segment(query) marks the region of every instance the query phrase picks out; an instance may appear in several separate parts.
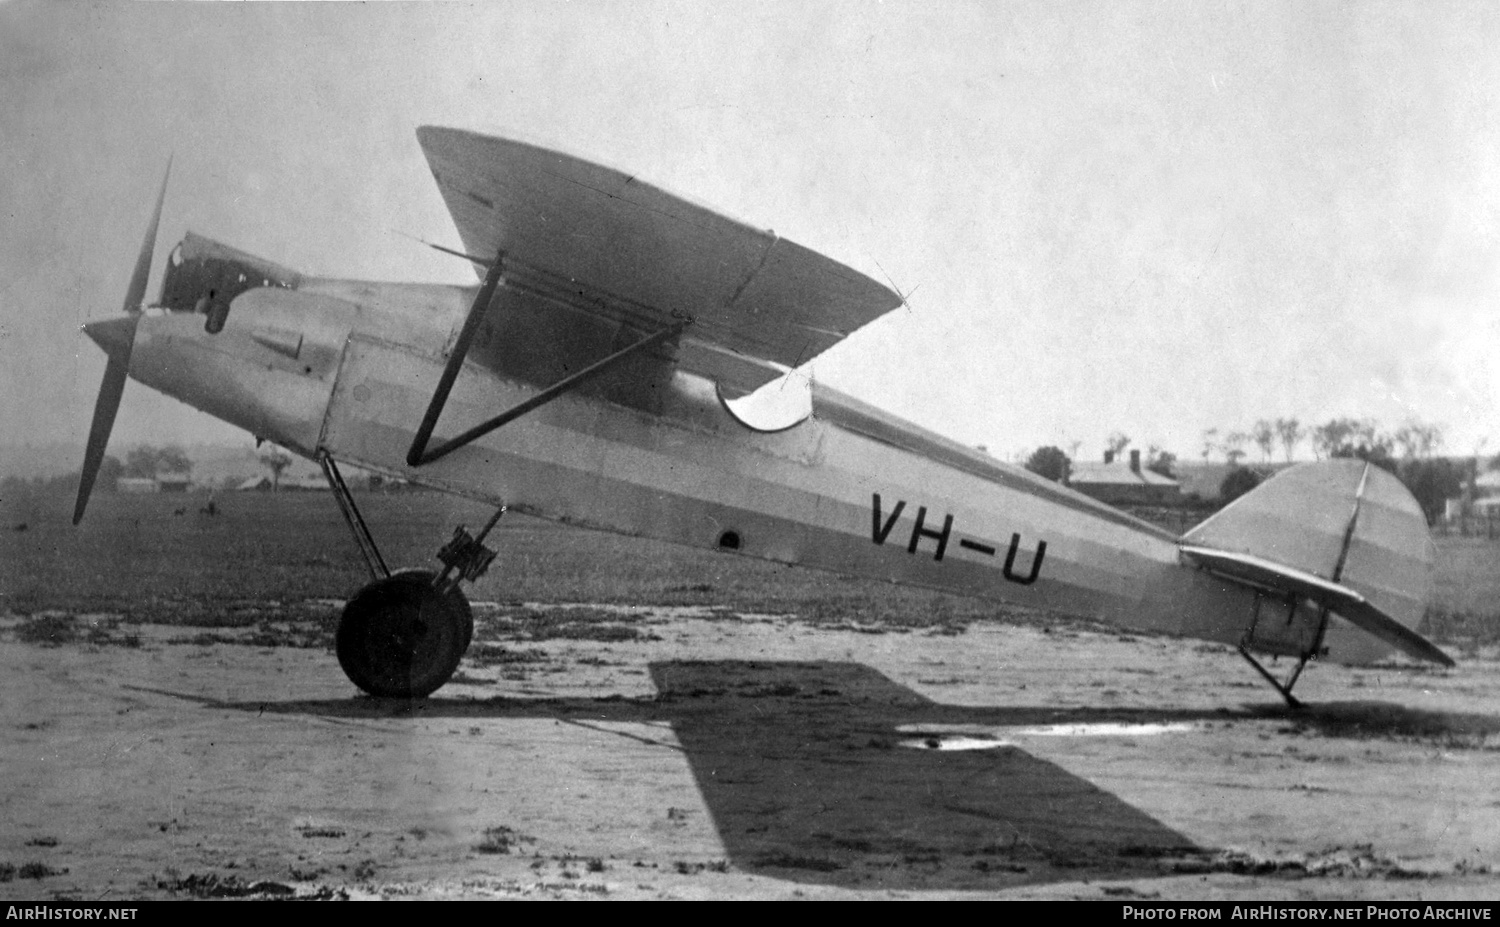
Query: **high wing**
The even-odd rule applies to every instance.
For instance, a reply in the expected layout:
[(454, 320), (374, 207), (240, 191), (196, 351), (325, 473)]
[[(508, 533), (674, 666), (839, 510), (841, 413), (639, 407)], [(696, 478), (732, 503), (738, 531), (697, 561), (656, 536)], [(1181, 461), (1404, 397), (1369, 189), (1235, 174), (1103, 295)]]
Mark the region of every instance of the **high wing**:
[(506, 275), (587, 306), (591, 313), (649, 332), (688, 318), (694, 323), (679, 345), (675, 361), (681, 368), (715, 379), (732, 394), (747, 392), (823, 352), (861, 326), (901, 305), (901, 296), (862, 274), (769, 231), (756, 229), (650, 185), (619, 171), (533, 145), (430, 125), (419, 129), (417, 135), (468, 254), (490, 258), (503, 252)]

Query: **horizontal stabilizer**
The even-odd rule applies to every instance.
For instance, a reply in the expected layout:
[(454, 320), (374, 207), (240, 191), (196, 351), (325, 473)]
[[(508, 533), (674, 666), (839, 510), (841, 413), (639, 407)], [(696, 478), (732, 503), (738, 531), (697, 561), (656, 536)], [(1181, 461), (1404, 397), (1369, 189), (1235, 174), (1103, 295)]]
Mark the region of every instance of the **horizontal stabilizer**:
[(1378, 608), (1355, 590), (1310, 573), (1270, 561), (1253, 555), (1186, 545), (1179, 548), (1181, 554), (1197, 565), (1225, 578), (1302, 596), (1342, 617), (1371, 634), (1414, 658), (1450, 666), (1455, 662), (1433, 644)]

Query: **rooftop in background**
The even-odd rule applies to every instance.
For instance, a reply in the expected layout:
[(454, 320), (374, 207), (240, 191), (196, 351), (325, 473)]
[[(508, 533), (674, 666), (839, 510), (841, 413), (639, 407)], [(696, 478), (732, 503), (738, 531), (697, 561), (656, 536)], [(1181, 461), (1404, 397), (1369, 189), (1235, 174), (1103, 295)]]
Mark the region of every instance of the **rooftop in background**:
[(1106, 452), (1103, 462), (1078, 461), (1072, 464), (1068, 484), (1078, 491), (1109, 504), (1138, 504), (1171, 503), (1179, 498), (1180, 486), (1178, 481), (1146, 469), (1141, 465), (1139, 450), (1132, 450), (1128, 459), (1115, 459), (1112, 453)]

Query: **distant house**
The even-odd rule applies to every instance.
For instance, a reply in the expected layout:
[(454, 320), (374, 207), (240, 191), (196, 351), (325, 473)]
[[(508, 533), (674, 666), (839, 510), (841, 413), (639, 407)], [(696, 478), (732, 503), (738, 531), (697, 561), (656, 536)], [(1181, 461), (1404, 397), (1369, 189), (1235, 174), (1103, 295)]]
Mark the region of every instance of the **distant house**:
[(1500, 515), (1500, 470), (1490, 470), (1477, 476), (1474, 480), (1474, 498), (1471, 504), (1472, 510), (1476, 515), (1487, 516)]
[[(328, 483), (321, 473), (289, 473), (283, 473), (278, 483), (274, 483), (269, 475), (261, 475), (241, 481), (234, 486), (235, 491), (242, 491), (317, 492), (329, 491)], [(374, 475), (356, 471), (346, 476), (346, 484), (352, 489), (392, 489), (404, 487), (405, 481), (390, 478), (382, 479)]]
[(159, 493), (186, 493), (192, 484), (189, 475), (180, 473), (169, 473), (167, 474), (160, 474), (154, 479)]
[(123, 493), (158, 493), (158, 486), (155, 479), (142, 477), (120, 477), (116, 484), (116, 491)]
[[(298, 475), (296, 476), (283, 476), (279, 485), (279, 491), (312, 491), (319, 492), (328, 490), (328, 483), (322, 475)], [(356, 484), (355, 480), (351, 479), (347, 481), (351, 486)]]
[(281, 492), (304, 491), (322, 491), (328, 488), (326, 481), (320, 476), (297, 476), (283, 475), (279, 481), (273, 481), (270, 476), (262, 475), (244, 481), (236, 486), (236, 491), (277, 491)]
[(1115, 459), (1113, 452), (1106, 452), (1103, 462), (1073, 462), (1068, 484), (1076, 490), (1111, 505), (1174, 505), (1180, 500), (1180, 485), (1178, 481), (1142, 468), (1139, 450), (1132, 450), (1128, 459)]

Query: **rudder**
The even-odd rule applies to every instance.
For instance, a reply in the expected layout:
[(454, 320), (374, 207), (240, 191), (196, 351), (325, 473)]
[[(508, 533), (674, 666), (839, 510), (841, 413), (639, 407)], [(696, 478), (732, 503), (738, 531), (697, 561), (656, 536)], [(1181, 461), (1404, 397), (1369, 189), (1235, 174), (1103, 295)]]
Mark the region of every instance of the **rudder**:
[[(1186, 554), (1202, 562), (1213, 558), (1209, 551), (1237, 554), (1287, 568), (1286, 574), (1308, 574), (1356, 593), (1371, 608), (1350, 608), (1323, 602), (1359, 627), (1411, 655), (1440, 662), (1452, 662), (1413, 632), (1423, 618), (1432, 592), (1435, 550), (1420, 506), (1396, 477), (1363, 461), (1342, 459), (1301, 465), (1283, 471), (1185, 534), (1180, 542)], [(1328, 633), (1329, 656), (1340, 662), (1369, 662), (1389, 652), (1368, 635), (1349, 633), (1335, 624)], [(1267, 582), (1264, 569), (1250, 581), (1298, 592), (1305, 591), (1291, 582)]]

